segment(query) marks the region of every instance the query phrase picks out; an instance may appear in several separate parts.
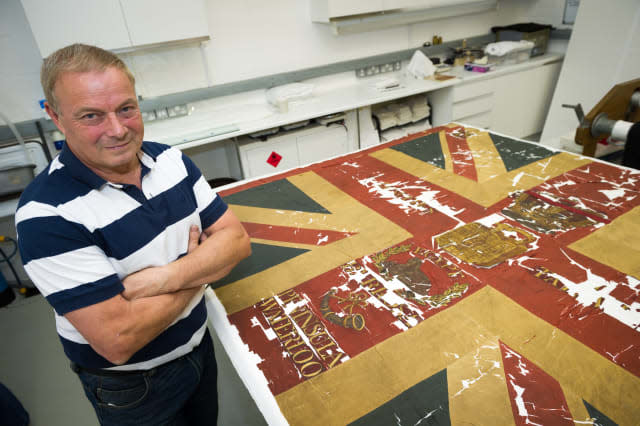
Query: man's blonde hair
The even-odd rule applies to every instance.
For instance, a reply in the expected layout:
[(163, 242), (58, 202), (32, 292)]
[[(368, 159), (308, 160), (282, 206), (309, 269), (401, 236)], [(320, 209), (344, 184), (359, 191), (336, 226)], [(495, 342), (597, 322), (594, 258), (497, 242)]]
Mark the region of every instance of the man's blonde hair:
[(114, 67), (124, 72), (127, 76), (131, 83), (135, 86), (135, 78), (126, 65), (119, 57), (112, 53), (103, 49), (93, 46), (82, 44), (72, 44), (56, 51), (44, 59), (41, 69), (41, 84), (47, 101), (54, 111), (58, 111), (54, 93), (55, 85), (64, 72), (78, 72), (105, 71), (107, 68)]

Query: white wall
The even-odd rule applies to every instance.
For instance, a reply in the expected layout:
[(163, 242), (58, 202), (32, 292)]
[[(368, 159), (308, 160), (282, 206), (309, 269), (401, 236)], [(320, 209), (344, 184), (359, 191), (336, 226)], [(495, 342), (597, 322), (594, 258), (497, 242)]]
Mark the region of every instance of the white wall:
[[(145, 97), (156, 96), (322, 65), (417, 47), (437, 34), (448, 40), (487, 34), (492, 26), (533, 21), (561, 26), (564, 0), (499, 0), (497, 11), (397, 27), (364, 33), (335, 36), (327, 25), (310, 22), (309, 0), (239, 0), (235, 1), (205, 0), (211, 40), (202, 50), (197, 47), (163, 49), (122, 55), (136, 76), (138, 93)], [(0, 5), (0, 54), (3, 76), (0, 82), (5, 113), (15, 122), (40, 117), (37, 102), (42, 96), (38, 78), (40, 57), (19, 0), (1, 0)]]
[(640, 77), (640, 2), (636, 0), (619, 0), (611, 2), (605, 2), (598, 0), (582, 0), (578, 12), (571, 39), (568, 46), (563, 66), (541, 138), (541, 143), (565, 149), (581, 151), (581, 147), (573, 142), (578, 121), (573, 110), (562, 108), (562, 104), (574, 104), (581, 103), (586, 115), (612, 87), (619, 83)]
[[(0, 0), (0, 110), (13, 121), (20, 121), (41, 117), (42, 113), (38, 104), (38, 100), (43, 98), (39, 80), (40, 65), (42, 60), (25, 15), (20, 0)], [(5, 125), (1, 121), (0, 125)]]

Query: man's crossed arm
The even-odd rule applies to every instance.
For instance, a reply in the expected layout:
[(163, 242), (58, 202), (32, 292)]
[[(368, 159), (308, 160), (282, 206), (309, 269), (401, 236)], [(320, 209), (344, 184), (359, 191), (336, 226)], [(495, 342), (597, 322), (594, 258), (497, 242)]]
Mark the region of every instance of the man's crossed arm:
[(147, 268), (127, 276), (123, 282), (125, 289), (123, 296), (130, 300), (162, 294), (199, 286), (216, 281), (226, 276), (239, 261), (250, 255), (251, 251), (248, 235), (235, 215), (228, 209), (218, 220), (200, 235), (198, 228), (192, 227), (190, 237), (200, 236), (200, 243), (194, 251), (176, 261), (163, 266)]
[(249, 239), (243, 227), (231, 211), (227, 210), (216, 222), (202, 233), (195, 227), (190, 230), (188, 249), (188, 254), (165, 266), (148, 268), (130, 275), (123, 280), (125, 291), (121, 294), (99, 303), (69, 312), (65, 316), (89, 343), (95, 351), (114, 364), (124, 364), (129, 358), (161, 333), (178, 317), (193, 298), (203, 290), (201, 285), (223, 278), (241, 260), (251, 254)]

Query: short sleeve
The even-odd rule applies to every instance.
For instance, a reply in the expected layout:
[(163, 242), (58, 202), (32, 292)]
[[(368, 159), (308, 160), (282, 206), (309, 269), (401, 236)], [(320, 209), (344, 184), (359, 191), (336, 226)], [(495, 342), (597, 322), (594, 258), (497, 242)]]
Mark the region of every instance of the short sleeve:
[(50, 216), (26, 215), (30, 217), (19, 220), (22, 215), (16, 214), (16, 223), (20, 253), (26, 272), (31, 280), (60, 316), (71, 311), (107, 300), (123, 291), (124, 287), (108, 258), (100, 247), (96, 245), (92, 234), (81, 225), (55, 215)]

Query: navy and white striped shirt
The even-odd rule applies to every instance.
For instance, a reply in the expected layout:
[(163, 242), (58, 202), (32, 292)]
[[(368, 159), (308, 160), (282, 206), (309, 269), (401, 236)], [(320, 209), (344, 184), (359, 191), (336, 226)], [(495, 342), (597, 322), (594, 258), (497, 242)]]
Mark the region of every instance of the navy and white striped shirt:
[(88, 368), (105, 368), (121, 370), (149, 369), (186, 354), (199, 344), (206, 327), (206, 309), (202, 290), (178, 318), (161, 334), (138, 352), (124, 366), (116, 366), (95, 352), (84, 338), (63, 315), (68, 312), (104, 301), (124, 291), (122, 281), (127, 275), (148, 267), (167, 264), (187, 253), (189, 227), (194, 224), (205, 230), (228, 209), (223, 200), (213, 191), (192, 161), (178, 150), (162, 144), (143, 142), (142, 150), (138, 155), (142, 168), (142, 191), (134, 185), (124, 185), (108, 182), (87, 168), (65, 145), (62, 151), (22, 194), (15, 217), (21, 257), (27, 273), (33, 282), (54, 308), (57, 330), (67, 356), (78, 365)]

